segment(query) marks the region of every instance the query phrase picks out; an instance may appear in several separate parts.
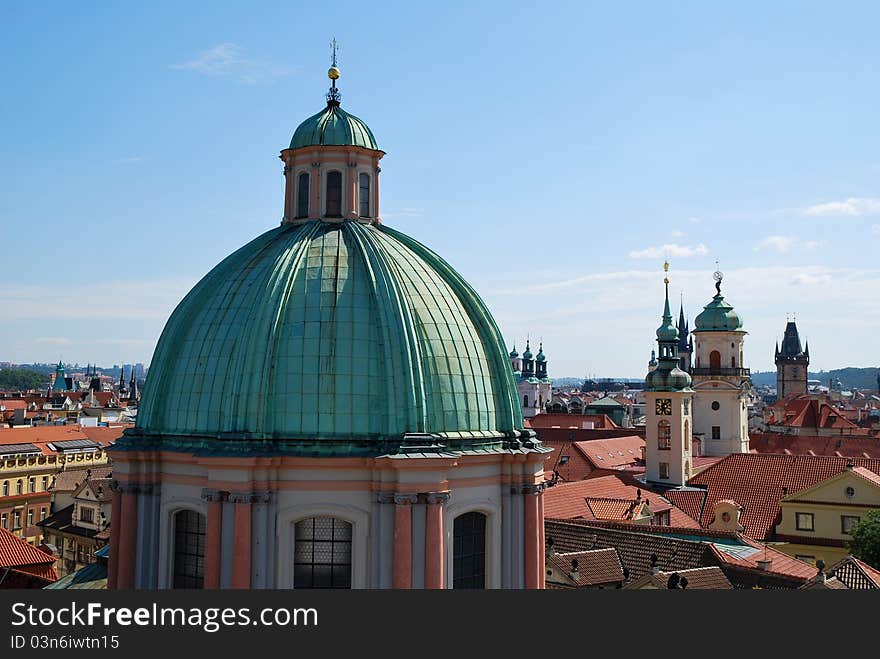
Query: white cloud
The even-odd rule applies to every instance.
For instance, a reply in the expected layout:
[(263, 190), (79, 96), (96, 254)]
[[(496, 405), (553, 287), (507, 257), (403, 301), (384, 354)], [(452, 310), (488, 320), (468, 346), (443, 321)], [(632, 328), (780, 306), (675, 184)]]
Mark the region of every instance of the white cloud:
[[(88, 297), (71, 296), (65, 287), (51, 286), (36, 286), (19, 283), (12, 283), (0, 290), (0, 307), (6, 309), (17, 319), (99, 320), (114, 319), (164, 320), (195, 283), (194, 279), (174, 279), (130, 281), (112, 281), (90, 284)], [(45, 343), (57, 342), (62, 339), (56, 337), (45, 337)]]
[(246, 84), (270, 83), (281, 77), (288, 75), (291, 71), (265, 59), (256, 59), (247, 57), (243, 48), (235, 43), (222, 43), (200, 53), (196, 58), (186, 62), (171, 65), (172, 69), (187, 70), (212, 77), (229, 77)]
[(791, 277), (789, 284), (796, 286), (815, 286), (821, 284), (827, 283), (831, 281), (831, 275), (827, 273), (821, 273), (817, 274), (811, 273), (798, 273)]
[(675, 243), (658, 246), (653, 246), (640, 250), (631, 251), (629, 254), (630, 258), (660, 258), (664, 257), (675, 258), (684, 258), (696, 256), (705, 256), (708, 252), (707, 247), (702, 243), (693, 246), (689, 245), (679, 245)]
[(393, 209), (389, 212), (382, 212), (381, 214), (383, 218), (399, 217), (421, 217), (424, 213), (424, 209), (418, 208), (411, 208), (406, 207), (395, 210)]
[(49, 345), (69, 345), (73, 342), (69, 338), (63, 337), (40, 337), (34, 339), (34, 344)]
[(805, 215), (816, 216), (860, 216), (880, 213), (880, 199), (872, 198), (858, 198), (852, 197), (842, 201), (835, 201), (823, 203), (807, 207), (804, 211)]
[(773, 249), (782, 253), (788, 252), (793, 249), (805, 249), (809, 250), (814, 249), (822, 245), (822, 242), (814, 240), (803, 241), (797, 238), (789, 236), (773, 235), (766, 237), (758, 243), (754, 249), (757, 251), (764, 249)]
[(684, 232), (680, 230), (674, 230), (671, 235), (675, 238), (681, 238), (685, 236)]

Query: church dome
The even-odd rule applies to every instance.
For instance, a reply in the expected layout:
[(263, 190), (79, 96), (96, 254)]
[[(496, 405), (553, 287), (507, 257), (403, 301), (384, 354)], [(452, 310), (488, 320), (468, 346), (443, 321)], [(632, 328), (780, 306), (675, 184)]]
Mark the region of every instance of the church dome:
[(315, 220), (272, 228), (223, 260), (192, 289), (171, 315), (156, 348), (138, 412), (137, 426), (123, 441), (153, 437), (193, 450), (220, 451), (221, 439), (240, 446), (240, 451), (313, 455), (381, 455), (413, 441), (413, 433), (421, 446), (438, 442), (452, 449), (486, 447), (521, 436), (523, 423), (518, 394), (502, 337), (488, 309), (472, 288), (442, 259), (414, 239), (385, 226), (349, 220), (334, 222)]
[(323, 110), (302, 122), (295, 131), (290, 144), (290, 149), (314, 146), (355, 146), (373, 150), (379, 150), (375, 139), (367, 124), (357, 117), (343, 110), (337, 101), (330, 100)]
[(722, 295), (718, 292), (713, 299), (695, 319), (695, 327), (694, 332), (713, 331), (738, 331), (742, 329), (743, 324), (741, 319), (737, 313), (730, 304), (726, 302)]

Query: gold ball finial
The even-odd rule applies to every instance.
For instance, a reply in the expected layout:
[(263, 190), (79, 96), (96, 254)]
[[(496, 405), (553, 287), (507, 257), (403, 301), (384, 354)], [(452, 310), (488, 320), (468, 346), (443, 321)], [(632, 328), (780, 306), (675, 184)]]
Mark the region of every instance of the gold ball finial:
[[(669, 264), (668, 261), (664, 261), (663, 270), (664, 268), (664, 273), (668, 273), (669, 268)], [(664, 283), (668, 285), (669, 284), (669, 280), (667, 276), (665, 276), (664, 279)]]
[(331, 66), (328, 70), (327, 76), (332, 80), (336, 80), (340, 78), (341, 73), (339, 68), (335, 66)]

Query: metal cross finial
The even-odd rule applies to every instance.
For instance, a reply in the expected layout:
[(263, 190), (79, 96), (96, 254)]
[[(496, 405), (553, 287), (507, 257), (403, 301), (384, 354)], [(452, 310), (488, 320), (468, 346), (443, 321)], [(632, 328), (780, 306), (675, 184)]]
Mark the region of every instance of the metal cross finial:
[(331, 49), (331, 66), (328, 71), (328, 76), (331, 80), (331, 87), (327, 95), (328, 103), (339, 105), (342, 96), (336, 86), (336, 81), (340, 76), (340, 72), (337, 63), (337, 57), (338, 45), (334, 37), (330, 43)]

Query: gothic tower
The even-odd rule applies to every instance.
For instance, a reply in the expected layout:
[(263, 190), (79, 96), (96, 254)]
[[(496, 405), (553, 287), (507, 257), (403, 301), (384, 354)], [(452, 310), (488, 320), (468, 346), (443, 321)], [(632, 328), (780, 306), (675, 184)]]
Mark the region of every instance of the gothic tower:
[(693, 345), (690, 336), (689, 325), (685, 317), (683, 310), (683, 302), (680, 306), (680, 311), (678, 323), (679, 345), (678, 349), (679, 355), (679, 368), (690, 373), (691, 365), (692, 351)]
[[(662, 323), (656, 332), (659, 354), (657, 366), (646, 376), (646, 481), (672, 486), (683, 486), (692, 473), (691, 442), (692, 427), (691, 418), (691, 406), (693, 394), (690, 375), (679, 367), (679, 335), (671, 315), (668, 296), (668, 277), (664, 277), (666, 296)], [(668, 271), (668, 263), (664, 263), (664, 271)]]
[(775, 354), (775, 362), (777, 369), (777, 398), (781, 399), (793, 395), (807, 394), (807, 387), (809, 356), (809, 349), (807, 344), (803, 349), (795, 321), (788, 321), (786, 326), (781, 349), (777, 343)]

